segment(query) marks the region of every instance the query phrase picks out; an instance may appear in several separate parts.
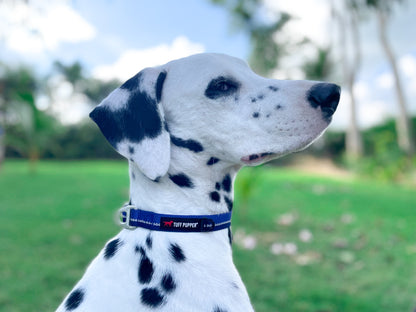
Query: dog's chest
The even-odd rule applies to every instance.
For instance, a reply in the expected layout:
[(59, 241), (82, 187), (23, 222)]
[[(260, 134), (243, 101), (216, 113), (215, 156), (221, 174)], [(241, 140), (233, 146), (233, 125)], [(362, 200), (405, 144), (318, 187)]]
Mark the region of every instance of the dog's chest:
[(185, 233), (159, 233), (140, 229), (135, 231), (122, 231), (119, 235), (108, 242), (104, 248), (91, 264), (83, 277), (66, 299), (58, 311), (200, 311), (212, 312), (217, 311), (252, 311), (247, 293), (239, 275), (232, 262), (230, 246), (219, 246), (223, 241), (226, 245), (228, 241), (227, 231), (221, 231), (214, 233), (193, 234)]

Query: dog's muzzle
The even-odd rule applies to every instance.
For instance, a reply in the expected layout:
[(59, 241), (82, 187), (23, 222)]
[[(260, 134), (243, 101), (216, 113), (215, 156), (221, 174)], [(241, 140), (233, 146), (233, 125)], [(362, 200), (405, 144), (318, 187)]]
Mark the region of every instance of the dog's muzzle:
[(325, 120), (330, 121), (332, 116), (336, 110), (340, 99), (340, 87), (337, 85), (329, 83), (319, 83), (310, 88), (307, 95), (307, 99), (311, 106), (315, 108), (320, 107)]

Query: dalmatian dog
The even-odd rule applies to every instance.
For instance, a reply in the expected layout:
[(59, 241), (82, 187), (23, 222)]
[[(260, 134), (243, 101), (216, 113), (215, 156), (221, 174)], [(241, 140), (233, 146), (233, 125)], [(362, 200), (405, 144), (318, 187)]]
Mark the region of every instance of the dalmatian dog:
[(229, 222), (233, 205), (233, 185), (237, 172), (244, 166), (254, 166), (305, 148), (321, 135), (329, 124), (339, 102), (340, 88), (335, 84), (306, 81), (291, 81), (267, 79), (256, 75), (242, 60), (222, 54), (199, 54), (173, 61), (159, 67), (144, 69), (115, 90), (91, 112), (90, 117), (95, 121), (110, 144), (129, 161), (130, 199), (126, 209), (120, 211), (121, 222), (126, 228), (109, 241), (89, 266), (82, 278), (60, 305), (57, 311), (110, 311), (147, 311), (214, 312), (253, 311), (246, 289), (233, 263)]

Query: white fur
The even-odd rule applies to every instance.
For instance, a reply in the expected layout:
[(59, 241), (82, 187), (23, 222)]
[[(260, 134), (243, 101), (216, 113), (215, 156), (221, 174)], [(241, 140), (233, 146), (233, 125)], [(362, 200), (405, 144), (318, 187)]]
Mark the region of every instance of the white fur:
[[(244, 165), (255, 165), (306, 147), (321, 134), (328, 125), (328, 121), (324, 119), (320, 108), (313, 108), (307, 101), (306, 93), (316, 82), (300, 81), (282, 81), (266, 79), (257, 75), (241, 60), (220, 54), (202, 54), (174, 61), (154, 69), (146, 69), (152, 73), (142, 81), (142, 90), (152, 90), (158, 74), (163, 69), (167, 74), (162, 93), (161, 111), (169, 127), (170, 135), (186, 140), (191, 139), (201, 143), (204, 150), (198, 153), (171, 144), (170, 152), (166, 155), (166, 136), (156, 138), (157, 144), (148, 144), (149, 138), (133, 147), (141, 152), (139, 157), (147, 156), (153, 160), (161, 154), (170, 156), (168, 160), (164, 155), (164, 165), (152, 171), (152, 163), (139, 164), (147, 159), (130, 161), (130, 195), (132, 204), (143, 209), (161, 213), (194, 215), (220, 213), (229, 210), (223, 197), (227, 196), (232, 200), (233, 194), (220, 190), (221, 199), (219, 203), (210, 200), (209, 195), (228, 173), (233, 182), (238, 171)], [(177, 233), (155, 232), (139, 228), (133, 231), (123, 230), (117, 237), (124, 242), (112, 259), (105, 260), (101, 251), (74, 289), (85, 289), (85, 299), (75, 311), (179, 311), (183, 312), (192, 311), (213, 312), (216, 306), (228, 312), (253, 311), (247, 292), (233, 263), (227, 230), (209, 233)], [(172, 273), (177, 287), (171, 294), (165, 294), (165, 302), (155, 309), (141, 304), (140, 292), (143, 287), (160, 287), (160, 280), (166, 272)], [(207, 98), (204, 93), (210, 80), (222, 75), (237, 78), (241, 85), (237, 95), (214, 100)], [(135, 246), (143, 247), (155, 270), (151, 282), (145, 285), (138, 283), (137, 273), (141, 255), (134, 252)], [(169, 175), (183, 173), (192, 179), (193, 188), (179, 187), (170, 180)], [(168, 250), (171, 243), (179, 245), (187, 259), (179, 264), (174, 261)], [(274, 154), (258, 161), (246, 161), (250, 154), (272, 153)], [(149, 180), (167, 169), (166, 164), (170, 164), (168, 174), (162, 176), (158, 183)], [(219, 158), (219, 162), (211, 166), (205, 165), (210, 157)], [(153, 241), (152, 248), (146, 248), (146, 237), (150, 234)], [(65, 300), (57, 311), (65, 311)], [(253, 113), (260, 113), (258, 118), (253, 117)], [(270, 85), (279, 90), (271, 90)]]

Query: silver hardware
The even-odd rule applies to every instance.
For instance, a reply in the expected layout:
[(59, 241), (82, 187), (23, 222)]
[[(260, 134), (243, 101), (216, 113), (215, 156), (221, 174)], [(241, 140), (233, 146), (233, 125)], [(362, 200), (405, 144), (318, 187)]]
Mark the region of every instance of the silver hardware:
[(117, 211), (116, 216), (116, 223), (122, 227), (126, 229), (131, 230), (136, 229), (136, 227), (132, 226), (131, 227), (129, 223), (130, 219), (130, 211), (131, 209), (135, 209), (135, 206), (126, 204)]

